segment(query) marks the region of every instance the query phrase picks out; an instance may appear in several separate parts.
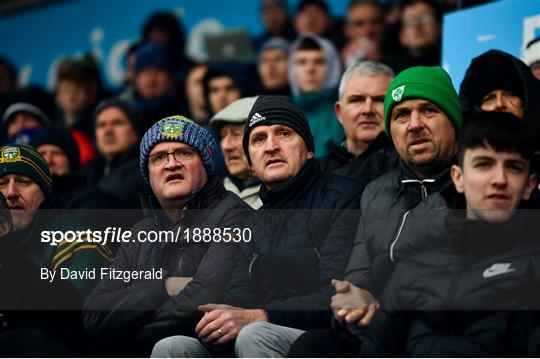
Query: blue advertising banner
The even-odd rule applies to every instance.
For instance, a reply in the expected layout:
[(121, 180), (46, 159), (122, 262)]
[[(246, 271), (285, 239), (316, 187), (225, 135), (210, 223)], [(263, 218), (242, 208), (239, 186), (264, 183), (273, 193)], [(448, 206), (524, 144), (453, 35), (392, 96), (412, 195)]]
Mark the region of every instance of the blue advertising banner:
[(529, 41), (540, 35), (540, 0), (505, 0), (451, 13), (444, 17), (443, 32), (442, 65), (449, 73), (457, 90), (462, 80), (467, 68), (473, 58), (490, 49), (502, 50), (522, 59), (525, 47)]
[[(7, 57), (19, 67), (19, 81), (22, 86), (33, 83), (45, 85), (51, 89), (54, 84), (55, 68), (61, 58), (89, 52), (93, 53), (101, 62), (103, 76), (109, 86), (114, 87), (121, 85), (125, 52), (131, 43), (139, 38), (141, 26), (154, 11), (173, 11), (181, 20), (188, 36), (186, 52), (194, 59), (203, 59), (206, 55), (203, 39), (206, 34), (227, 30), (243, 28), (253, 35), (258, 35), (263, 29), (260, 17), (260, 0), (235, 0), (231, 1), (209, 0), (167, 1), (138, 1), (72, 0), (39, 7), (0, 17), (0, 54)], [(329, 3), (334, 16), (343, 16), (348, 1), (337, 1)], [(293, 0), (288, 2), (290, 13), (294, 13), (298, 0)]]

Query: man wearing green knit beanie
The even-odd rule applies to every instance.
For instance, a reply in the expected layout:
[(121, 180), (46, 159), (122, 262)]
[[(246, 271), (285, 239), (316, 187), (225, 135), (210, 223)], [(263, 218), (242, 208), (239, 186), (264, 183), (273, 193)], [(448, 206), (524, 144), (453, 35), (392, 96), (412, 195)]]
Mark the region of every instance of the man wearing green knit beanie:
[[(441, 209), (458, 202), (459, 194), (454, 190), (450, 176), (450, 168), (456, 161), (456, 134), (463, 122), (457, 94), (447, 73), (441, 67), (412, 67), (400, 73), (391, 83), (385, 97), (384, 108), (385, 128), (393, 143), (400, 159), (399, 166), (374, 180), (367, 185), (361, 200), (362, 213), (356, 238), (345, 275), (345, 281), (332, 282), (337, 292), (331, 300), (337, 322), (366, 329), (378, 307), (377, 296), (381, 293), (394, 269), (395, 264), (418, 251), (440, 244), (422, 240), (424, 232), (437, 233), (444, 221), (440, 219)], [(412, 231), (419, 236), (405, 236), (406, 231)], [(369, 310), (358, 310), (366, 307), (373, 308)], [(360, 297), (354, 293), (365, 293)]]
[(454, 156), (456, 144), (455, 140), (457, 131), (461, 126), (463, 122), (458, 96), (447, 73), (440, 67), (419, 67), (408, 68), (400, 73), (391, 83), (385, 97), (384, 108), (385, 131), (392, 140), (399, 155), (405, 164), (420, 178), (429, 176), (435, 170), (439, 170)]

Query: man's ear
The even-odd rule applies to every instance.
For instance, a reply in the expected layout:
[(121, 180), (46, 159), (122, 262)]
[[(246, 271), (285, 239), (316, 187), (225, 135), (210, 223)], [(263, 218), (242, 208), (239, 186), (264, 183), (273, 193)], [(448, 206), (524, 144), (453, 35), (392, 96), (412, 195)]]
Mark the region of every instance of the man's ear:
[(343, 122), (341, 118), (341, 110), (342, 112), (340, 101), (336, 101), (334, 105), (334, 108), (336, 116), (341, 125), (343, 125)]
[(312, 151), (308, 151), (307, 154), (307, 159), (312, 159), (314, 157), (314, 153)]
[(538, 176), (535, 174), (531, 174), (530, 176), (529, 174), (528, 182), (522, 197), (524, 200), (528, 200), (530, 197), (533, 191), (537, 188), (538, 182)]
[(451, 178), (458, 193), (464, 193), (464, 189), (463, 176), (462, 169), (457, 165), (452, 165), (450, 173)]

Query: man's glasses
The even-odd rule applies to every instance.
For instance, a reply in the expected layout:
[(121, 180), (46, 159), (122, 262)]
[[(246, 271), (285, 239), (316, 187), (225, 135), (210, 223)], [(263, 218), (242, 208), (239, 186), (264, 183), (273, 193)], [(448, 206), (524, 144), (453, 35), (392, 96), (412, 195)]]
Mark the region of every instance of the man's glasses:
[(195, 150), (192, 148), (182, 148), (176, 150), (172, 152), (162, 152), (149, 156), (149, 162), (152, 166), (156, 166), (156, 167), (164, 165), (168, 161), (169, 155), (172, 155), (175, 161), (184, 163), (192, 160), (195, 154)]

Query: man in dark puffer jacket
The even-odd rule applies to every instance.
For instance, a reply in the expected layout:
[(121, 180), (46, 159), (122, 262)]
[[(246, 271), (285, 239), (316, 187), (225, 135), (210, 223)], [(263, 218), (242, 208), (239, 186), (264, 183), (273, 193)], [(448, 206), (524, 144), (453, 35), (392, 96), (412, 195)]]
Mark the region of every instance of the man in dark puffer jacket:
[[(341, 356), (355, 355), (358, 351), (358, 340), (355, 335), (350, 335), (349, 331), (367, 326), (378, 305), (375, 299), (381, 292), (396, 263), (400, 258), (395, 254), (408, 255), (419, 248), (398, 239), (403, 228), (419, 222), (409, 220), (409, 212), (432, 195), (448, 188), (451, 184), (449, 169), (455, 159), (456, 142), (455, 135), (462, 123), (462, 119), (457, 94), (447, 73), (441, 67), (414, 67), (400, 73), (392, 82), (385, 97), (384, 114), (386, 132), (391, 138), (400, 157), (399, 167), (379, 177), (368, 184), (362, 198), (361, 210), (362, 214), (345, 277), (346, 281), (334, 281), (336, 293), (332, 299), (336, 331), (344, 336), (336, 337), (329, 328), (322, 332), (306, 333), (292, 348), (290, 356), (310, 357), (322, 352), (331, 357), (338, 349)], [(429, 241), (418, 245), (429, 246)], [(425, 219), (417, 217), (422, 225)]]
[(114, 352), (148, 355), (145, 347), (166, 336), (176, 334), (193, 334), (193, 327), (201, 316), (193, 309), (202, 304), (222, 301), (224, 289), (233, 267), (233, 248), (230, 244), (201, 242), (187, 236), (183, 228), (237, 228), (250, 207), (234, 194), (225, 190), (222, 183), (214, 174), (213, 168), (215, 157), (216, 145), (210, 133), (190, 120), (180, 116), (173, 116), (161, 120), (149, 129), (141, 141), (140, 152), (140, 169), (143, 177), (151, 186), (155, 197), (146, 200), (146, 218), (132, 228), (133, 238), (142, 232), (169, 230), (175, 233), (181, 228), (182, 235), (177, 242), (153, 243), (149, 242), (127, 243), (120, 248), (113, 265), (114, 269), (122, 271), (138, 271), (163, 270), (162, 276), (126, 282), (111, 278), (102, 280), (86, 301), (85, 322), (88, 331)]
[(322, 172), (313, 157), (313, 139), (306, 118), (286, 96), (260, 96), (252, 108), (244, 135), (245, 152), (263, 184), (260, 195), (264, 205), (250, 219), (254, 237), (250, 243), (237, 246), (234, 270), (225, 295), (225, 305), (208, 305), (201, 308), (207, 313), (196, 328), (200, 342), (186, 337), (172, 337), (159, 342), (154, 349), (153, 356), (208, 356), (215, 353), (224, 344), (235, 345), (236, 357), (251, 357), (286, 356), (290, 345), (304, 330), (328, 326), (331, 316), (328, 304), (332, 293), (331, 280), (342, 277), (352, 244), (363, 185), (357, 181)]
[(445, 226), (440, 230), (438, 242), (446, 245), (421, 252), (399, 263), (384, 291), (381, 303), (385, 310), (376, 314), (363, 344), (362, 354), (368, 356), (452, 357), (473, 356), (525, 356), (527, 340), (536, 316), (518, 309), (538, 309), (540, 294), (537, 289), (540, 282), (540, 246), (535, 235), (538, 221), (537, 214), (530, 212), (516, 212), (524, 200), (529, 198), (537, 182), (536, 175), (531, 174), (532, 143), (521, 122), (509, 114), (483, 115), (465, 125), (459, 141), (459, 166), (453, 165), (451, 173), (457, 192), (464, 193), (467, 205), (466, 216), (461, 212), (438, 211), (425, 213), (425, 217), (445, 217)]

